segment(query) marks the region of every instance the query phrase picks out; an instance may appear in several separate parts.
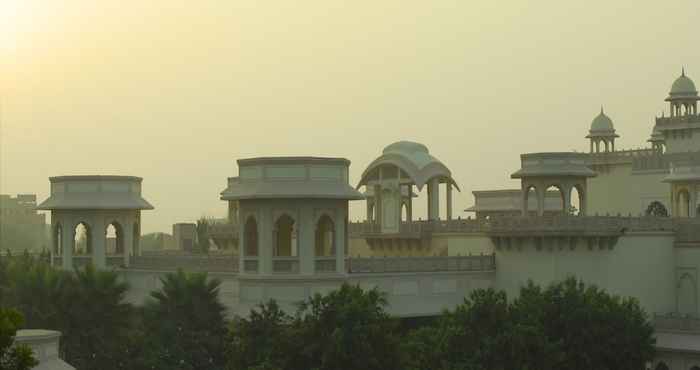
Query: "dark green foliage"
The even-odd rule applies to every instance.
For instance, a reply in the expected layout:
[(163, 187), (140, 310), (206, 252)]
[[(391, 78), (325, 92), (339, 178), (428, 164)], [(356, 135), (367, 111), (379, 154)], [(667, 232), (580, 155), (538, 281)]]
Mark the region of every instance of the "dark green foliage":
[(18, 311), (11, 309), (6, 309), (0, 308), (0, 369), (7, 370), (28, 370), (37, 365), (38, 363), (34, 357), (30, 348), (25, 345), (13, 345), (16, 333), (23, 323), (23, 317)]
[(228, 341), (227, 358), (227, 369), (233, 370), (240, 369), (284, 369), (288, 368), (289, 357), (297, 347), (294, 343), (295, 339), (291, 334), (292, 317), (283, 312), (274, 300), (265, 304), (261, 304), (255, 309), (251, 310), (249, 318), (237, 318), (232, 324)]
[(151, 293), (152, 300), (148, 302), (144, 308), (144, 327), (148, 337), (144, 341), (149, 350), (144, 357), (143, 367), (190, 369), (221, 369), (224, 365), (223, 361), (224, 347), (227, 332), (225, 318), (225, 309), (218, 296), (220, 280), (208, 278), (206, 273), (193, 273), (189, 274), (180, 270), (175, 273), (168, 273), (161, 280), (162, 286), (160, 290)]
[(293, 361), (295, 369), (345, 370), (358, 369), (401, 369), (401, 362), (398, 337), (395, 335), (398, 329), (397, 322), (385, 312), (386, 301), (385, 296), (376, 289), (364, 291), (358, 286), (343, 284), (340, 288), (325, 295), (317, 294), (302, 302), (292, 325), (293, 335), (301, 345)]
[(657, 201), (652, 201), (649, 205), (644, 213), (648, 216), (663, 217), (668, 217), (669, 215), (667, 208), (661, 203)]
[(530, 282), (521, 289), (520, 296), (509, 304), (504, 293), (490, 289), (474, 291), (464, 303), (451, 312), (446, 312), (435, 326), (421, 328), (413, 332), (404, 345), (404, 350), (411, 354), (408, 369), (482, 369), (486, 370), (513, 369), (549, 370), (554, 369), (643, 369), (645, 362), (653, 358), (653, 330), (642, 310), (634, 299), (623, 299), (609, 294), (593, 286), (587, 287), (572, 277), (544, 290)]

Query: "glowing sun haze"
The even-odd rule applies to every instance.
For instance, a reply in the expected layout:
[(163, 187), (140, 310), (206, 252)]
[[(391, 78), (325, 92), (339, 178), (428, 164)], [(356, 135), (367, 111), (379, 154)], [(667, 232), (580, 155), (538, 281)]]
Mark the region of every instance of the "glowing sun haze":
[[(48, 176), (68, 174), (130, 174), (144, 177), (144, 195), (157, 209), (143, 214), (143, 231), (169, 231), (173, 222), (192, 221), (202, 215), (223, 217), (227, 206), (218, 198), (228, 176), (236, 175), (235, 159), (263, 155), (307, 155), (342, 156), (352, 160), (351, 179), (354, 185), (363, 169), (389, 143), (404, 139), (425, 143), (434, 155), (450, 167), (463, 192), (455, 196), (455, 211), (472, 205), (471, 191), (519, 186), (507, 176), (519, 167), (519, 154), (534, 151), (587, 150), (586, 132), (602, 103), (621, 137), (616, 146), (621, 149), (645, 145), (656, 115), (666, 108), (663, 99), (684, 64), (689, 76), (700, 82), (700, 1), (491, 1), (222, 1), (0, 0), (0, 193), (37, 193), (42, 200), (49, 194)], [(352, 205), (352, 219), (364, 217), (363, 203)], [(424, 216), (424, 201), (417, 202), (416, 217)]]

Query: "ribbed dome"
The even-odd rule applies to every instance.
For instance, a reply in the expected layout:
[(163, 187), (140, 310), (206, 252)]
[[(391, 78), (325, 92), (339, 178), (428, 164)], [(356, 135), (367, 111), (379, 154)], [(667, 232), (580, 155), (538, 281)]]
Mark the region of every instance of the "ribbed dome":
[(592, 132), (614, 132), (614, 126), (612, 121), (604, 112), (602, 106), (600, 113), (592, 122), (590, 130)]
[(686, 95), (697, 96), (698, 92), (694, 83), (691, 79), (686, 76), (683, 69), (682, 75), (675, 80), (672, 86), (670, 93), (671, 96), (675, 96)]

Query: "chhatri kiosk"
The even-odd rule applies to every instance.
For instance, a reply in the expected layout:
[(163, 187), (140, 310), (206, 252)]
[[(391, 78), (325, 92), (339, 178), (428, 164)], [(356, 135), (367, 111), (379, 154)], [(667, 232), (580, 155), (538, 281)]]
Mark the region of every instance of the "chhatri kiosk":
[(283, 305), (302, 300), (319, 289), (331, 290), (339, 285), (345, 278), (345, 257), (347, 250), (348, 201), (364, 199), (363, 195), (349, 185), (349, 160), (342, 158), (294, 157), (264, 157), (238, 160), (239, 176), (228, 179), (228, 186), (221, 194), (221, 199), (230, 202), (237, 202), (240, 240), (239, 266), (240, 312), (246, 312), (249, 307), (273, 297)]

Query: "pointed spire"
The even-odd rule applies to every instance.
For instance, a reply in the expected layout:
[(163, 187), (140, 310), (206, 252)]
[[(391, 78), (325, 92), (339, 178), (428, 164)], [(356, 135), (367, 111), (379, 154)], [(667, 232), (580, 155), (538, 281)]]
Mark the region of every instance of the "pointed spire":
[(682, 77), (685, 77), (685, 70), (683, 65), (682, 70)]
[(603, 115), (604, 115), (604, 109), (602, 104), (601, 107), (600, 114)]

